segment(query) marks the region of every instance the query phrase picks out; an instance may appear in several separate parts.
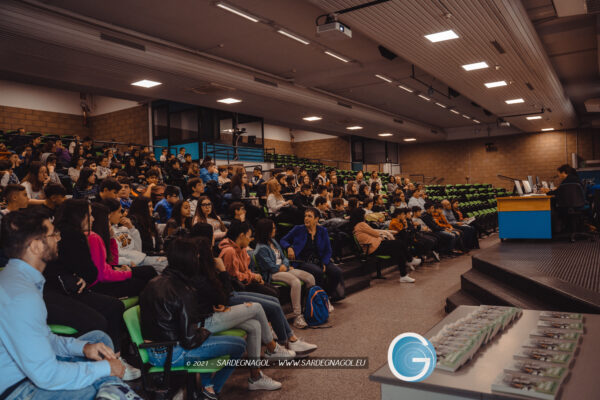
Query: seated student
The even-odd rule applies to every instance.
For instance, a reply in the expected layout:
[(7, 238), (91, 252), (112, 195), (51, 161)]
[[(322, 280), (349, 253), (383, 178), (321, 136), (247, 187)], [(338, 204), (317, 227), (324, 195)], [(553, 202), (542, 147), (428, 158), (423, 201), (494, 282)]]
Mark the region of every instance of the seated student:
[(152, 198), (153, 189), (160, 183), (160, 176), (158, 170), (150, 170), (145, 173), (145, 182), (142, 184), (136, 186), (134, 190), (134, 196), (141, 196), (145, 197)]
[[(268, 211), (271, 214), (278, 216), (281, 214), (288, 215), (288, 217), (291, 213), (295, 212), (295, 208), (289, 208), (293, 206), (293, 201), (284, 199), (280, 192), (281, 190), (281, 186), (278, 182), (274, 179), (269, 181), (266, 185), (267, 191), (267, 198), (266, 203)], [(282, 180), (284, 177), (282, 175)]]
[(358, 186), (355, 181), (349, 181), (346, 185), (346, 196), (348, 200), (348, 201), (352, 198), (358, 198)]
[[(85, 234), (90, 231), (90, 225), (93, 220), (89, 203), (82, 199), (68, 199), (62, 204), (56, 214), (55, 223), (56, 229), (61, 231), (61, 239), (58, 245), (58, 257), (49, 263), (44, 273), (46, 280), (44, 291), (44, 298), (48, 311), (48, 323), (60, 324), (72, 327), (79, 332), (85, 333), (94, 330), (102, 330), (109, 335), (114, 345), (115, 353), (120, 354), (122, 317), (124, 307), (121, 301), (113, 297), (93, 292), (88, 288), (98, 281), (98, 271), (93, 262)], [(139, 378), (141, 372), (122, 360), (126, 368), (124, 380), (131, 380)]]
[(49, 178), (49, 182), (47, 183), (52, 183), (59, 184), (61, 183), (60, 179), (56, 171), (56, 168), (57, 160), (55, 155), (47, 153), (47, 157), (42, 157), (42, 161), (45, 166), (46, 166)]
[(190, 205), (190, 211), (191, 215), (195, 215), (197, 209), (200, 201), (200, 199), (203, 195), (205, 187), (204, 186), (204, 182), (199, 178), (193, 178), (188, 181), (187, 186), (187, 190), (190, 194), (187, 200)]
[(431, 202), (427, 202), (424, 207), (425, 209), (420, 218), (427, 226), (431, 231), (439, 240), (439, 249), (441, 253), (448, 255), (458, 255), (463, 253), (454, 250), (457, 242), (457, 236), (438, 224), (434, 218), (435, 210), (435, 203)]
[(103, 202), (109, 199), (118, 199), (118, 194), (121, 189), (121, 185), (119, 184), (117, 180), (111, 177), (108, 177), (101, 182), (98, 189), (98, 196), (94, 199), (98, 202)]
[(149, 265), (119, 265), (118, 245), (113, 241), (111, 223), (121, 218), (120, 205), (117, 200), (111, 199), (102, 204), (96, 203), (92, 204), (92, 230), (86, 232), (91, 257), (98, 271), (97, 281), (89, 285), (93, 291), (118, 298), (138, 296), (150, 279), (157, 275), (155, 269)]
[(223, 166), (218, 168), (218, 181), (217, 181), (219, 186), (222, 186), (231, 182), (231, 180), (228, 176), (228, 170), (226, 166)]
[(325, 168), (320, 168), (322, 169), (319, 169), (317, 177), (315, 179), (315, 184), (322, 186), (327, 186), (329, 183), (329, 181), (327, 177)]
[(2, 214), (6, 215), (11, 212), (16, 211), (27, 208), (29, 203), (25, 187), (21, 185), (17, 184), (8, 184), (4, 189), (2, 193), (6, 204), (6, 208), (2, 210)]
[(49, 182), (49, 178), (46, 166), (37, 161), (31, 163), (28, 173), (20, 184), (26, 188), (27, 195), (29, 199), (29, 204), (34, 205), (43, 203), (44, 197), (43, 189)]
[(32, 206), (33, 209), (44, 214), (49, 218), (53, 218), (57, 209), (66, 199), (66, 189), (60, 184), (48, 184), (44, 189), (45, 199), (43, 203), (39, 205)]
[(128, 213), (128, 217), (131, 221), (133, 225), (139, 232), (142, 244), (142, 247), (141, 251), (150, 255), (155, 255), (161, 251), (162, 239), (158, 232), (152, 217), (153, 209), (151, 200), (147, 197), (141, 197), (134, 198)]
[(359, 192), (357, 198), (358, 196), (359, 201), (363, 203), (364, 204), (367, 199), (372, 199), (372, 194), (368, 185), (364, 184), (363, 184), (359, 186)]
[[(4, 160), (0, 160), (0, 186), (5, 187), (9, 184), (18, 184), (21, 182), (15, 173), (13, 165), (10, 160), (2, 159)], [(18, 155), (15, 156), (18, 158)], [(13, 158), (13, 156), (10, 157)]]
[(418, 231), (415, 225), (412, 221), (412, 213), (409, 209), (404, 208), (400, 209), (396, 209), (390, 222), (389, 229), (396, 232), (394, 236), (410, 246), (414, 247), (414, 250), (410, 253), (417, 256), (423, 260), (423, 262), (429, 262), (435, 260), (439, 261), (439, 257), (436, 257), (432, 252), (434, 248), (430, 241), (425, 239), (418, 235)]
[(285, 194), (292, 194), (296, 193), (297, 189), (296, 180), (295, 176), (289, 176), (289, 175), (285, 177), (285, 185), (282, 189), (282, 193)]
[(446, 231), (451, 233), (456, 236), (456, 245), (461, 251), (465, 252), (469, 252), (464, 244), (462, 232), (450, 225), (445, 217), (443, 210), (443, 207), (441, 203), (436, 203), (435, 208), (433, 213), (433, 217), (436, 223), (446, 230)]
[(377, 195), (381, 194), (381, 184), (378, 182), (376, 181), (371, 184), (370, 185), (370, 191), (372, 195), (373, 198)]
[[(318, 218), (319, 212), (313, 208), (308, 208), (304, 213), (304, 224), (296, 226), (282, 238), (280, 242), (283, 248), (287, 250), (289, 259), (294, 267), (311, 273), (315, 278), (316, 284), (324, 288), (329, 294), (331, 301), (338, 301), (344, 298), (345, 294), (344, 283), (341, 269), (331, 261), (332, 251), (327, 229), (322, 226), (318, 225)], [(324, 274), (327, 280), (327, 284), (325, 286), (324, 278)]]
[(410, 198), (408, 203), (408, 207), (411, 208), (415, 206), (417, 206), (424, 210), (425, 203), (425, 199), (423, 197), (423, 193), (419, 190), (414, 190), (411, 197)]
[(203, 181), (203, 182), (207, 183), (212, 180), (218, 182), (219, 176), (217, 167), (211, 162), (207, 162), (209, 163), (203, 163), (203, 164), (200, 170), (200, 177)]
[[(229, 354), (231, 360), (239, 360), (246, 349), (246, 343), (242, 338), (231, 336), (207, 336), (204, 328), (205, 314), (209, 315), (213, 312), (224, 312), (225, 308), (219, 309), (213, 308), (209, 302), (201, 299), (201, 293), (190, 284), (191, 280), (201, 282), (202, 277), (201, 262), (195, 241), (177, 238), (168, 252), (169, 265), (162, 275), (152, 280), (140, 296), (141, 327), (144, 338), (149, 342), (174, 341), (178, 344), (174, 347), (171, 361), (173, 367), (182, 367), (187, 356), (195, 359), (206, 360)], [(203, 398), (216, 398), (235, 367), (227, 366), (214, 374), (202, 373)], [(149, 361), (152, 365), (161, 366), (165, 365), (167, 354), (164, 348), (148, 348)], [(218, 294), (213, 286), (213, 296), (218, 298)]]
[(373, 201), (373, 209), (372, 207), (373, 212), (387, 212), (386, 207), (384, 202), (384, 198), (382, 195), (378, 194), (374, 196)]
[(178, 200), (173, 206), (171, 217), (167, 222), (166, 226), (163, 232), (163, 237), (165, 237), (165, 244), (173, 238), (173, 236), (185, 236), (191, 228), (192, 224), (192, 216), (190, 212), (190, 203), (184, 200)]
[(416, 280), (409, 276), (407, 271), (407, 267), (413, 269), (421, 263), (421, 259), (409, 256), (406, 243), (396, 239), (393, 239), (393, 235), (386, 231), (373, 229), (364, 221), (365, 213), (363, 209), (357, 208), (350, 214), (350, 225), (358, 243), (364, 248), (365, 253), (372, 255), (387, 255), (392, 256), (393, 262), (397, 265), (400, 272), (400, 282), (405, 283), (412, 283)]
[(295, 317), (293, 325), (298, 328), (306, 328), (307, 324), (302, 314), (301, 293), (302, 288), (301, 283), (304, 282), (307, 289), (315, 285), (315, 279), (310, 273), (292, 267), (280, 246), (275, 239), (276, 230), (274, 222), (269, 219), (260, 219), (257, 223), (256, 238), (257, 244), (254, 254), (258, 267), (265, 282), (270, 283), (272, 280), (284, 282), (290, 286), (291, 290), (291, 300)]
[(390, 193), (394, 193), (394, 192), (397, 188), (402, 186), (401, 181), (401, 177), (398, 175), (391, 177), (389, 182), (387, 185), (387, 192)]
[(246, 216), (246, 211), (243, 203), (241, 202), (234, 202), (230, 204), (229, 209), (229, 213), (230, 217), (233, 221), (232, 222), (238, 221), (239, 222), (245, 222)]
[[(456, 220), (459, 222), (463, 222), (464, 218), (462, 213), (460, 210), (460, 203), (458, 199), (451, 200), (452, 212)], [(475, 220), (468, 225), (475, 229), (478, 235), (478, 238), (481, 238), (489, 234), (486, 229), (485, 229)]]
[(372, 171), (370, 177), (369, 182), (368, 180), (368, 185), (372, 187), (373, 183), (378, 183), (380, 186), (382, 183), (381, 179), (378, 175), (378, 172), (376, 171)]
[[(231, 283), (235, 283), (237, 279), (230, 279), (230, 284), (224, 282), (223, 287), (228, 292), (230, 305), (236, 305), (243, 304), (248, 302), (259, 303), (262, 307), (276, 335), (278, 343), (285, 346), (294, 352), (299, 355), (305, 355), (315, 350), (318, 346), (303, 341), (296, 337), (289, 324), (282, 309), (278, 298), (262, 294), (245, 291), (238, 291), (242, 287), (233, 288)], [(192, 227), (192, 232), (189, 234), (193, 237), (203, 237), (207, 239), (213, 249), (214, 245), (214, 239), (211, 225), (202, 223), (198, 223)], [(214, 258), (215, 268), (219, 271), (225, 271), (224, 261), (220, 258)], [(247, 228), (241, 227), (242, 230)]]
[(214, 237), (217, 242), (224, 238), (227, 233), (227, 228), (221, 219), (216, 213), (213, 208), (211, 200), (208, 197), (204, 196), (200, 198), (199, 208), (198, 206), (196, 213), (193, 218), (192, 225), (200, 222), (203, 223), (207, 223), (213, 226)]
[(327, 186), (322, 185), (318, 185), (315, 191), (316, 192), (315, 194), (312, 202), (313, 206), (316, 206), (315, 202), (316, 200), (319, 196), (325, 198), (326, 201), (329, 207), (330, 203), (330, 199), (329, 201), (330, 195)]
[[(564, 164), (557, 168), (559, 178), (563, 179), (559, 185), (559, 187), (564, 184), (575, 183), (581, 185), (581, 181), (577, 175), (577, 171), (568, 164)], [(552, 190), (544, 188), (540, 190), (550, 196), (551, 195), (557, 195), (559, 189)]]
[(318, 210), (320, 214), (320, 218), (319, 219), (327, 220), (332, 218), (330, 214), (330, 209), (326, 198), (322, 196), (317, 196), (315, 202), (315, 206), (317, 210)]
[(164, 192), (164, 198), (156, 203), (154, 208), (154, 212), (158, 214), (158, 222), (165, 223), (171, 218), (171, 214), (173, 209), (173, 205), (179, 201), (179, 189), (175, 186), (168, 185)]
[(257, 186), (262, 184), (266, 182), (263, 178), (262, 173), (262, 169), (259, 167), (255, 167), (253, 170), (253, 175), (251, 179), (251, 184), (256, 187)]
[(3, 248), (10, 260), (7, 265), (0, 273), (0, 363), (2, 370), (0, 377), (0, 395), (7, 399), (57, 399), (74, 398), (87, 400), (98, 399), (121, 399), (142, 400), (129, 387), (120, 380), (125, 371), (125, 367), (114, 352), (111, 339), (102, 331), (91, 331), (77, 338), (62, 337), (51, 333), (46, 321), (47, 311), (41, 295), (45, 280), (42, 274), (48, 262), (56, 258), (60, 233), (56, 231), (48, 218), (36, 212), (18, 211), (5, 216), (2, 230)]
[[(393, 203), (390, 207), (390, 214), (394, 213), (395, 209), (400, 208), (409, 208), (407, 202), (406, 204), (404, 192), (400, 191), (399, 194), (393, 197)], [(414, 208), (414, 205), (413, 207), (410, 208)]]
[(98, 180), (102, 180), (107, 178), (110, 177), (111, 173), (109, 166), (109, 160), (107, 156), (103, 155), (97, 158), (97, 167), (95, 172), (98, 179)]
[(423, 221), (421, 217), (423, 210), (416, 206), (412, 208), (412, 218), (411, 218), (413, 225), (417, 231), (416, 235), (419, 242), (423, 242), (428, 247), (432, 249), (431, 252), (433, 256), (436, 261), (440, 261), (440, 254), (439, 240), (432, 231)]
[(454, 228), (462, 232), (463, 243), (467, 249), (475, 249), (479, 248), (479, 245), (477, 231), (472, 227), (466, 224), (459, 222), (456, 218), (452, 209), (452, 206), (449, 200), (445, 199), (441, 202), (442, 210), (443, 214), (448, 223)]
[(308, 184), (303, 184), (299, 193), (294, 196), (293, 203), (301, 212), (308, 208), (312, 208), (313, 197), (312, 194), (312, 186)]
[(130, 198), (131, 190), (131, 179), (127, 177), (118, 177), (117, 180), (121, 187), (117, 194), (117, 199), (120, 203), (123, 209), (127, 210), (131, 207), (132, 199)]
[(367, 183), (364, 178), (364, 175), (362, 171), (358, 171), (355, 177), (355, 181), (358, 187), (359, 187), (362, 185), (366, 185)]
[(342, 218), (342, 219), (346, 217), (346, 210), (344, 204), (344, 199), (340, 198), (334, 198), (332, 201), (332, 208), (330, 211), (330, 218)]

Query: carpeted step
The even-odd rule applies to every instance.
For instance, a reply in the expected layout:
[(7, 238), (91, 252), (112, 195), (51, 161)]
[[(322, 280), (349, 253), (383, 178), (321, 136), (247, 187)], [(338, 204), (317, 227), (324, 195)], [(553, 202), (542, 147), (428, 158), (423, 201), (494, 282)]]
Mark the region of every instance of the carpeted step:
[(465, 291), (461, 289), (450, 296), (446, 300), (446, 304), (445, 309), (446, 313), (449, 313), (459, 306), (464, 305), (468, 305), (477, 306), (482, 303), (477, 299)]

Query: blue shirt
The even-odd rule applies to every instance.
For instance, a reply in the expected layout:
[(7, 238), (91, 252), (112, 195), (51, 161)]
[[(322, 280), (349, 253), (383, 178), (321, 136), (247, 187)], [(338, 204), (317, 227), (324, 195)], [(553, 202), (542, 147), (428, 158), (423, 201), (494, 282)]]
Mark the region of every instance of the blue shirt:
[(5, 269), (0, 272), (0, 393), (26, 377), (35, 385), (46, 390), (77, 390), (88, 386), (102, 377), (110, 376), (110, 364), (106, 361), (63, 362), (57, 360), (57, 356), (66, 357), (83, 356), (83, 347), (87, 342), (72, 338), (58, 336), (52, 333), (47, 325), (47, 311), (42, 294), (45, 280), (42, 274), (30, 265), (19, 259), (10, 259)]
[(155, 207), (154, 210), (155, 213), (158, 213), (159, 217), (159, 222), (164, 223), (166, 223), (171, 217), (173, 207), (174, 206), (165, 199), (167, 198), (164, 198), (158, 202)]

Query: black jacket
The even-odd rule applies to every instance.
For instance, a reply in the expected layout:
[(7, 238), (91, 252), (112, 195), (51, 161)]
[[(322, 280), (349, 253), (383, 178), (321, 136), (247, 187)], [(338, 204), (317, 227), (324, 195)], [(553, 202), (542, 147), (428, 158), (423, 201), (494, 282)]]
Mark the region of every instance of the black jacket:
[(312, 201), (312, 197), (309, 197), (305, 196), (301, 193), (297, 193), (294, 198), (293, 200), (293, 204), (297, 207), (303, 210), (303, 209), (313, 207)]
[(430, 228), (432, 232), (437, 232), (444, 231), (444, 228), (437, 224), (433, 218), (429, 213), (425, 212), (421, 214), (421, 220)]
[[(573, 183), (577, 183), (581, 185), (581, 182), (577, 174), (568, 174), (560, 184), (559, 186), (565, 184)], [(550, 191), (546, 194), (548, 195), (557, 195), (558, 193), (558, 189), (554, 190)]]
[(61, 231), (61, 239), (58, 244), (58, 258), (50, 262), (43, 273), (46, 279), (45, 289), (50, 290), (58, 290), (62, 291), (62, 286), (58, 278), (61, 275), (76, 275), (85, 280), (88, 286), (96, 281), (98, 275), (98, 271), (92, 260), (87, 238), (83, 233), (69, 229)]
[(167, 267), (160, 276), (153, 278), (147, 285), (140, 295), (141, 326), (144, 339), (158, 342), (165, 341), (178, 341), (183, 348), (190, 349), (200, 346), (204, 340), (203, 332), (199, 325), (208, 315), (202, 313), (198, 292), (188, 278), (180, 272)]

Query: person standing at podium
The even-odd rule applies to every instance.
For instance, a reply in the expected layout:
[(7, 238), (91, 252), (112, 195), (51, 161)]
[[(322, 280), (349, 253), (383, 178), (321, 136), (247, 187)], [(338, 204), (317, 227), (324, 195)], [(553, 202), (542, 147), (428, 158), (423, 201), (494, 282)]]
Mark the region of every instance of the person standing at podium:
[[(577, 183), (581, 185), (581, 182), (577, 174), (576, 170), (569, 165), (565, 164), (557, 168), (558, 175), (562, 180), (559, 186), (564, 184)], [(546, 188), (542, 188), (541, 191), (546, 194), (550, 196), (551, 195), (556, 195), (558, 191), (558, 188), (554, 190), (550, 190)]]

